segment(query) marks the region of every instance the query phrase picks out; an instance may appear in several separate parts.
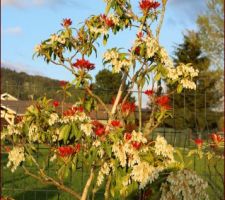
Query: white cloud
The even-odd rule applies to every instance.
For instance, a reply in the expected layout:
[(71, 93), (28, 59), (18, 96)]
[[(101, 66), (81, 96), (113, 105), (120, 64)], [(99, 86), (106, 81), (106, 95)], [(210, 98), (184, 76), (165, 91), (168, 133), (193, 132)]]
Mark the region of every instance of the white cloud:
[(14, 26), (16, 27), (11, 27), (4, 29), (3, 30), (3, 34), (15, 35), (19, 35), (22, 34), (22, 28), (18, 26)]
[(7, 68), (13, 70), (15, 70), (17, 72), (24, 72), (31, 75), (37, 75), (46, 76), (43, 73), (37, 70), (33, 67), (30, 66), (23, 63), (16, 63), (9, 61), (2, 61), (1, 63), (1, 67), (3, 68)]

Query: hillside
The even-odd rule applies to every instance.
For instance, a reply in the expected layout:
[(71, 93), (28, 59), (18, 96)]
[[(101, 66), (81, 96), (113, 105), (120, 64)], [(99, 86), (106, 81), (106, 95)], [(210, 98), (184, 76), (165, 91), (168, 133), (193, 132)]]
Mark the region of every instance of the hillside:
[[(1, 93), (7, 92), (8, 93), (22, 100), (26, 100), (30, 99), (31, 95), (33, 95), (33, 98), (36, 99), (41, 96), (45, 95), (49, 98), (51, 98), (57, 100), (61, 100), (61, 95), (56, 93), (56, 91), (60, 89), (59, 84), (59, 80), (57, 80), (37, 75), (33, 76), (23, 72), (17, 72), (13, 70), (6, 68), (1, 67)], [(67, 100), (70, 102), (74, 102), (78, 97), (78, 95), (71, 95), (73, 96), (69, 99)], [(74, 93), (80, 94), (81, 93), (72, 88), (71, 92)]]

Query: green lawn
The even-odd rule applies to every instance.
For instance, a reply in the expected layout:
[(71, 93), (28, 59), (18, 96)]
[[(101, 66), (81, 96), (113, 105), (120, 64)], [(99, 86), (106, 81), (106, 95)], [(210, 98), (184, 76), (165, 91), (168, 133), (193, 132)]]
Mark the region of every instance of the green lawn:
[[(63, 192), (57, 190), (55, 187), (47, 185), (47, 186), (37, 181), (30, 177), (24, 175), (21, 169), (18, 168), (15, 173), (11, 173), (9, 169), (5, 167), (7, 162), (7, 155), (3, 154), (2, 158), (3, 176), (2, 188), (3, 190), (3, 196), (10, 196), (17, 200), (58, 200), (56, 199), (63, 200), (68, 200), (72, 199), (70, 195)], [(188, 167), (196, 170), (202, 177), (211, 182), (215, 188), (213, 189), (209, 187), (210, 200), (220, 200), (219, 194), (223, 194), (223, 185), (220, 177), (216, 176), (215, 170), (213, 169), (210, 176), (208, 169), (206, 165), (206, 159), (204, 158), (200, 160), (194, 156), (188, 158), (184, 157), (185, 159), (185, 163), (189, 163)], [(66, 184), (70, 185), (74, 188), (81, 188), (86, 178), (85, 173), (79, 170), (75, 175), (71, 176), (67, 179)], [(218, 165), (218, 169), (223, 175), (224, 169), (224, 163), (222, 159)], [(54, 170), (54, 166), (50, 166), (48, 170), (48, 175), (55, 176), (56, 171)], [(103, 191), (96, 194), (97, 199), (102, 199)], [(186, 152), (182, 149), (180, 149), (185, 156)], [(41, 151), (44, 152), (44, 150)]]

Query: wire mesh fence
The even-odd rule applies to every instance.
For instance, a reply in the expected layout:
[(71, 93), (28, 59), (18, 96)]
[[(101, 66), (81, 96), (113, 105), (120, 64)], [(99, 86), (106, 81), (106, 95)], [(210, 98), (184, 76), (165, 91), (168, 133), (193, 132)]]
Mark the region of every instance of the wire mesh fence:
[[(216, 132), (222, 135), (221, 122), (223, 125), (223, 121), (220, 120), (224, 117), (224, 113), (222, 109), (215, 108), (215, 106), (211, 105), (209, 100), (212, 98), (212, 94), (206, 92), (202, 94), (192, 93), (192, 94), (184, 92), (178, 96), (174, 95), (170, 95), (171, 113), (172, 117), (161, 124), (159, 128), (156, 129), (150, 134), (153, 139), (158, 133), (165, 137), (170, 144), (181, 151), (185, 160), (188, 150), (194, 148), (193, 139), (200, 137), (207, 141), (211, 133)], [(72, 199), (69, 195), (50, 185), (45, 185), (36, 181), (22, 172), (22, 169), (18, 169), (15, 173), (11, 173), (7, 167), (6, 169), (7, 155), (8, 154), (1, 152), (1, 186), (3, 196), (10, 196), (17, 200), (68, 200)], [(222, 199), (223, 189), (223, 182), (224, 182), (215, 170), (213, 172), (209, 170), (206, 159), (205, 157), (201, 161), (195, 156), (191, 157), (192, 162), (189, 167), (196, 170), (200, 175), (206, 178), (210, 185), (212, 186), (210, 190), (211, 198), (216, 200)], [(17, 95), (13, 94), (18, 100), (13, 102), (4, 99), (1, 103), (1, 112), (5, 109), (9, 108), (15, 112), (15, 115), (23, 115), (26, 109), (31, 103), (28, 97), (22, 100), (20, 99), (21, 95), (20, 87), (17, 86), (18, 90)], [(71, 173), (65, 184), (75, 188), (76, 187), (80, 189), (83, 187), (86, 179), (85, 169), (83, 168), (81, 162), (81, 166), (75, 176)], [(40, 162), (47, 149), (46, 146), (37, 144), (37, 158)], [(146, 106), (142, 108), (144, 118), (147, 119), (151, 111), (148, 103), (148, 99), (144, 99), (142, 104)], [(109, 117), (101, 109), (99, 112), (95, 112), (92, 116), (92, 119), (105, 120)], [(48, 166), (47, 164), (48, 175), (55, 176), (55, 168), (54, 168), (48, 158)], [(74, 95), (79, 94), (79, 97), (86, 94), (83, 90), (75, 90)], [(222, 174), (224, 170), (224, 162), (222, 159), (219, 169)], [(102, 199), (103, 194), (101, 191), (96, 194), (96, 199)], [(8, 85), (7, 91), (10, 95), (11, 88), (12, 86)], [(57, 97), (51, 94), (47, 97), (55, 99)], [(132, 91), (132, 96), (136, 96), (137, 91)], [(72, 104), (76, 99), (67, 99)], [(1, 121), (5, 118), (1, 113)], [(39, 90), (37, 87), (32, 94)], [(100, 91), (106, 93), (112, 91)], [(49, 88), (45, 88), (46, 92)]]

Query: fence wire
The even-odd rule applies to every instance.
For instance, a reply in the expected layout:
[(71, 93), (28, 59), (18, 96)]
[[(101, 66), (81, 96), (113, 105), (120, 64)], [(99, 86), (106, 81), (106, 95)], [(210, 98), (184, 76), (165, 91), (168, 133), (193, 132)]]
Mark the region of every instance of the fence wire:
[[(202, 94), (192, 93), (193, 94), (183, 92), (181, 95), (183, 99), (181, 99), (182, 104), (177, 105), (176, 100), (176, 95), (174, 94), (170, 96), (172, 109), (171, 111), (172, 115), (171, 119), (161, 124), (159, 128), (155, 129), (150, 135), (154, 139), (158, 133), (165, 137), (170, 144), (181, 150), (183, 155), (186, 156), (188, 150), (194, 147), (193, 140), (198, 137), (208, 140), (211, 133), (216, 132), (223, 135), (218, 124), (214, 123), (225, 115), (223, 111), (213, 111), (209, 108), (210, 106), (207, 102), (212, 96), (206, 92)], [(15, 173), (11, 173), (6, 167), (7, 159), (7, 154), (1, 152), (1, 180), (2, 196), (10, 196), (17, 200), (68, 200), (72, 199), (69, 195), (58, 190), (52, 186), (47, 186), (36, 182), (29, 177), (24, 175), (21, 170), (17, 170)], [(199, 161), (194, 155), (192, 164), (190, 167), (196, 170), (210, 182), (208, 183), (217, 187), (221, 187), (219, 179), (217, 174), (208, 172), (208, 168), (205, 157), (200, 166)], [(65, 184), (71, 186), (75, 185), (79, 188), (83, 188), (86, 178), (85, 170), (82, 166), (76, 177), (71, 173)], [(37, 145), (37, 160), (41, 159), (41, 154), (47, 150), (49, 150), (42, 145)], [(16, 113), (27, 108), (27, 104), (21, 107), (21, 105), (17, 105), (16, 100), (14, 105), (10, 105), (12, 109), (16, 111)], [(55, 171), (54, 166), (52, 167), (48, 159), (48, 175), (54, 175)], [(193, 122), (191, 128), (186, 116), (191, 113), (191, 121)], [(20, 100), (20, 86), (17, 86), (18, 90), (16, 97)], [(198, 106), (198, 99), (200, 95), (204, 101)], [(102, 199), (103, 193), (99, 192), (97, 195), (97, 199)], [(12, 85), (7, 85), (7, 89), (6, 92), (10, 93)], [(143, 108), (143, 112), (148, 116), (149, 114), (149, 110)], [(221, 194), (215, 194), (215, 200), (220, 199)], [(223, 195), (223, 189), (220, 190), (214, 190), (213, 192), (217, 193), (222, 192)], [(98, 120), (99, 118), (98, 113), (93, 117)], [(199, 123), (199, 117), (200, 115), (203, 122)], [(134, 97), (138, 91), (132, 91)], [(186, 102), (192, 98), (193, 102)], [(38, 89), (34, 89), (34, 94)], [(190, 108), (190, 104), (195, 107)], [(101, 91), (105, 93), (110, 91)], [(49, 88), (45, 88), (46, 92)], [(55, 96), (51, 97), (55, 99)], [(7, 103), (5, 105), (7, 108)], [(179, 110), (179, 113), (176, 111)]]

